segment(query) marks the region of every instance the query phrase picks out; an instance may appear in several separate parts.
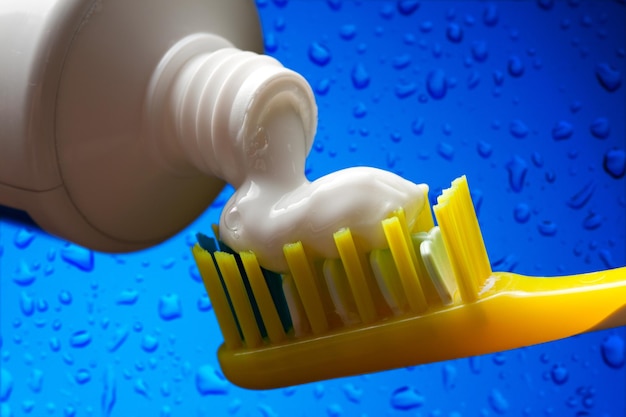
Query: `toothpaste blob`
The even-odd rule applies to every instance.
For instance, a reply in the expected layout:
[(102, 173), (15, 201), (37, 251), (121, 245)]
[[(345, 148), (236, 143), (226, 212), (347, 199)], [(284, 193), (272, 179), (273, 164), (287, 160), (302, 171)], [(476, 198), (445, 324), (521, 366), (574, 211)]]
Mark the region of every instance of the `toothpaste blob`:
[(307, 152), (304, 128), (301, 117), (289, 101), (276, 98), (271, 104), (253, 136), (244, 141), (246, 164), (247, 175), (225, 206), (220, 219), (220, 239), (237, 252), (252, 250), (263, 267), (276, 272), (288, 272), (288, 267), (282, 250), (285, 244), (301, 241), (308, 254), (318, 257), (339, 258), (332, 234), (343, 228), (349, 228), (361, 249), (366, 251), (386, 247), (386, 239), (380, 222), (395, 210), (403, 208), (410, 227), (424, 206), (428, 187), (424, 184), (415, 184), (387, 171), (365, 167), (347, 168), (309, 182), (304, 173)]

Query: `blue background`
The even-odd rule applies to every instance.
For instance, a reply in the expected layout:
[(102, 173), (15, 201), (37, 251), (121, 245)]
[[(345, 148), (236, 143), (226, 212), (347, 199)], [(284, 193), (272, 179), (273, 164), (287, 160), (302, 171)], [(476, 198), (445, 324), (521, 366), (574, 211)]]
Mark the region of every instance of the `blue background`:
[[(531, 275), (563, 275), (626, 265), (624, 150), (626, 146), (624, 68), (626, 7), (623, 1), (422, 2), (257, 0), (268, 53), (305, 76), (315, 89), (319, 106), (319, 132), (306, 168), (310, 180), (341, 168), (365, 164), (390, 170), (416, 182), (429, 183), (433, 198), (457, 176), (467, 174), (493, 268)], [(7, 216), (0, 220), (1, 416), (371, 416), (625, 416), (626, 406), (625, 327), (512, 351), (264, 392), (246, 391), (222, 379), (215, 353), (222, 339), (189, 250), (196, 231), (209, 231), (231, 190), (227, 188), (213, 206), (186, 230), (158, 247), (132, 254), (116, 255), (96, 253), (67, 243)]]

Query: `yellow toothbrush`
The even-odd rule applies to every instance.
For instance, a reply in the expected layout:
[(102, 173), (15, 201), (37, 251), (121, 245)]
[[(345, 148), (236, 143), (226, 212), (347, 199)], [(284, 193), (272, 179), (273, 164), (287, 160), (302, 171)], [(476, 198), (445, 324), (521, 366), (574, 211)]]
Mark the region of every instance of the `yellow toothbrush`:
[(252, 389), (267, 389), (495, 352), (555, 340), (590, 331), (626, 325), (626, 267), (578, 275), (549, 278), (528, 277), (512, 273), (492, 272), (472, 202), (465, 176), (453, 181), (451, 187), (443, 192), (433, 210), (438, 223), (436, 228), (430, 210), (425, 210), (410, 232), (401, 211), (381, 223), (390, 248), (365, 253), (359, 250), (348, 229), (338, 231), (334, 237), (341, 259), (311, 259), (300, 242), (283, 246), (290, 272), (281, 276), (261, 268), (252, 252), (235, 254), (217, 250), (205, 236), (192, 250), (224, 337), (218, 356), (224, 374), (233, 384)]

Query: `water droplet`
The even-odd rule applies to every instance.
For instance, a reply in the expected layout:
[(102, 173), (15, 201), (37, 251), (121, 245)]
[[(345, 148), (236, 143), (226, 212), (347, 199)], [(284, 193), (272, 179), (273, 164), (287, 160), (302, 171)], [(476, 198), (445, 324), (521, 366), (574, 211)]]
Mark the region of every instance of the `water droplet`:
[(395, 409), (404, 411), (414, 409), (422, 406), (424, 402), (424, 398), (420, 392), (416, 389), (412, 387), (407, 386), (403, 386), (393, 391), (390, 401), (391, 407)]
[(519, 56), (515, 55), (509, 57), (507, 68), (508, 72), (511, 76), (516, 78), (520, 77), (524, 74), (525, 68), (524, 64)]
[(450, 161), (453, 159), (455, 151), (454, 147), (450, 144), (445, 142), (439, 142), (438, 146), (437, 147), (437, 151), (440, 156), (446, 160)]
[(210, 300), (206, 294), (202, 294), (198, 299), (197, 303), (197, 307), (199, 311), (205, 312), (211, 310), (212, 306), (210, 302)]
[(557, 385), (562, 385), (568, 381), (569, 377), (569, 371), (562, 365), (557, 365), (554, 365), (550, 373), (551, 378), (553, 382)]
[(477, 62), (485, 62), (488, 57), (488, 47), (486, 41), (474, 41), (471, 47), (471, 51), (473, 59)]
[(356, 404), (360, 403), (363, 395), (363, 389), (360, 388), (351, 383), (347, 383), (342, 386), (342, 390), (346, 398), (351, 402)]
[(211, 395), (222, 395), (227, 394), (229, 385), (222, 375), (211, 366), (209, 365), (203, 365), (197, 369), (195, 377), (195, 385), (197, 390), (202, 396)]
[(609, 92), (613, 92), (619, 89), (622, 83), (620, 71), (606, 63), (601, 63), (596, 66), (595, 74), (597, 79), (600, 84), (605, 90)]
[(480, 73), (477, 71), (473, 70), (468, 77), (467, 84), (468, 89), (473, 89), (477, 87), (480, 82)]
[(587, 230), (594, 230), (598, 228), (602, 225), (603, 219), (603, 217), (599, 214), (592, 211), (586, 217), (583, 221), (583, 227)]
[(397, 3), (397, 8), (400, 14), (404, 16), (408, 16), (413, 14), (415, 11), (419, 9), (420, 5), (420, 1), (416, 0), (399, 0)]
[(492, 27), (498, 24), (499, 18), (499, 13), (495, 3), (488, 3), (485, 8), (483, 12), (483, 22), (487, 27)]
[(91, 374), (89, 370), (84, 368), (80, 368), (82, 369), (77, 370), (74, 376), (75, 381), (79, 384), (84, 384), (90, 381), (91, 379)]
[(356, 26), (353, 24), (345, 24), (341, 26), (339, 33), (340, 37), (345, 40), (352, 40), (356, 35)]
[(593, 136), (599, 139), (605, 139), (609, 136), (610, 132), (610, 125), (608, 119), (603, 117), (599, 117), (592, 122), (590, 126), (590, 131)]
[(540, 8), (544, 10), (551, 10), (554, 6), (554, 0), (537, 0), (537, 3)]
[(343, 0), (326, 0), (327, 5), (329, 6), (331, 10), (336, 11), (340, 10), (342, 3)]
[(612, 178), (617, 179), (624, 177), (626, 170), (626, 155), (623, 149), (614, 148), (607, 151), (604, 156), (603, 161), (603, 167), (606, 173), (608, 173)]
[(94, 270), (94, 255), (92, 251), (88, 249), (72, 244), (67, 244), (61, 251), (61, 257), (65, 262), (78, 268), (83, 271), (88, 272)]
[(503, 84), (504, 80), (504, 73), (498, 70), (495, 70), (493, 73), (493, 77), (495, 85), (500, 86)]
[(594, 193), (596, 187), (595, 186), (595, 182), (591, 181), (586, 184), (575, 194), (566, 202), (568, 206), (575, 209), (579, 209), (585, 206), (592, 197)]
[(411, 127), (412, 132), (416, 135), (420, 135), (423, 133), (424, 127), (425, 122), (423, 118), (420, 117), (412, 122)]
[(138, 291), (132, 289), (128, 289), (123, 291), (118, 295), (116, 300), (116, 304), (121, 305), (131, 305), (135, 304), (138, 299), (139, 295)]
[(480, 374), (482, 370), (482, 361), (480, 356), (473, 356), (468, 358), (469, 362), (470, 370), (475, 374)]
[(315, 92), (320, 95), (326, 95), (328, 92), (330, 88), (331, 83), (329, 79), (327, 78), (322, 78), (315, 86)]
[(442, 369), (443, 385), (446, 390), (450, 390), (454, 388), (456, 384), (456, 381), (458, 373), (456, 367), (450, 364), (445, 364)]
[(507, 163), (506, 168), (508, 172), (509, 185), (513, 191), (518, 193), (522, 191), (524, 184), (526, 175), (528, 170), (528, 166), (525, 160), (520, 157), (516, 155)]
[(35, 307), (33, 298), (29, 296), (26, 292), (22, 291), (20, 295), (20, 298), (19, 303), (21, 312), (26, 316), (31, 316), (34, 312)]
[(81, 330), (73, 333), (70, 338), (69, 342), (72, 347), (77, 348), (82, 348), (86, 346), (92, 341), (90, 333), (86, 330)]
[(354, 117), (358, 119), (365, 117), (367, 114), (367, 109), (366, 105), (362, 102), (358, 101), (355, 105), (352, 112)]
[(32, 369), (29, 377), (27, 382), (27, 386), (35, 393), (40, 393), (43, 387), (43, 371), (39, 369)]
[(178, 294), (168, 294), (160, 297), (158, 305), (158, 313), (160, 317), (164, 320), (168, 321), (182, 317), (182, 304), (180, 298)]
[(447, 83), (446, 76), (443, 70), (437, 69), (428, 73), (427, 78), (427, 90), (430, 96), (434, 99), (441, 99), (446, 96), (447, 90)]
[(35, 271), (23, 260), (20, 261), (14, 272), (13, 277), (13, 281), (17, 284), (21, 286), (26, 286), (30, 285), (35, 281), (36, 277)]
[(331, 59), (331, 55), (329, 49), (323, 45), (317, 42), (313, 42), (309, 47), (308, 51), (308, 55), (311, 61), (315, 64), (319, 66), (324, 66), (328, 64)]
[(159, 343), (157, 338), (151, 335), (147, 334), (142, 338), (141, 344), (141, 348), (146, 352), (150, 353), (155, 351), (158, 347)]
[(14, 238), (14, 244), (18, 249), (23, 249), (29, 246), (34, 239), (36, 235), (31, 229), (27, 228), (21, 228), (16, 231)]
[(278, 49), (278, 41), (276, 35), (273, 31), (268, 31), (266, 32), (265, 32), (263, 37), (265, 50), (266, 52), (271, 53), (276, 52)]
[(13, 378), (11, 374), (8, 370), (1, 366), (0, 371), (0, 401), (4, 403), (8, 400), (11, 394), (13, 387)]
[(60, 349), (60, 342), (58, 338), (56, 337), (51, 337), (49, 340), (49, 345), (50, 349), (54, 352), (58, 352)]
[(398, 69), (403, 69), (409, 66), (412, 58), (410, 54), (406, 53), (407, 54), (403, 54), (395, 56), (392, 60), (392, 64), (393, 68)]
[(480, 156), (484, 158), (489, 158), (493, 152), (493, 148), (491, 144), (485, 141), (481, 140), (477, 142), (477, 151)]
[(538, 230), (540, 234), (544, 236), (549, 237), (556, 235), (557, 231), (557, 224), (549, 220), (544, 220), (538, 224)]
[(494, 388), (491, 392), (488, 398), (489, 405), (491, 406), (492, 410), (498, 414), (505, 414), (509, 408), (509, 404), (507, 400), (499, 390)]
[(421, 21), (419, 28), (422, 33), (428, 33), (432, 31), (434, 26), (432, 22), (432, 21), (427, 20), (422, 22)]
[(519, 223), (525, 223), (530, 219), (531, 211), (529, 206), (525, 203), (520, 203), (515, 206), (514, 211), (514, 219)]
[(406, 83), (397, 83), (394, 88), (394, 92), (397, 97), (401, 99), (407, 98), (412, 95), (416, 92), (418, 87), (416, 83), (412, 82)]
[(565, 140), (570, 138), (573, 134), (573, 126), (569, 122), (561, 120), (562, 121), (557, 122), (555, 126), (553, 127), (552, 132), (552, 136), (554, 140)]
[(522, 121), (517, 119), (512, 121), (509, 127), (509, 130), (512, 136), (519, 139), (523, 139), (523, 138), (527, 137), (530, 131), (526, 124)]
[(138, 394), (146, 398), (150, 398), (150, 397), (147, 384), (142, 378), (138, 378), (133, 385), (133, 390)]
[(109, 352), (114, 352), (119, 349), (119, 348), (127, 339), (129, 335), (130, 331), (128, 327), (124, 326), (119, 326), (113, 333), (107, 343), (106, 347)]
[(613, 369), (620, 369), (624, 366), (626, 351), (624, 340), (620, 335), (613, 334), (604, 339), (601, 345), (601, 351), (602, 357), (606, 365)]
[(351, 74), (351, 78), (353, 86), (357, 89), (364, 89), (369, 85), (370, 81), (370, 76), (366, 69), (361, 63), (357, 63), (353, 68)]
[(454, 22), (452, 22), (447, 25), (446, 32), (446, 36), (449, 41), (453, 43), (459, 43), (462, 41), (463, 37), (463, 31), (462, 27), (458, 24)]
[(101, 396), (101, 408), (103, 413), (103, 417), (110, 417), (113, 409), (116, 403), (116, 383), (115, 374), (113, 369), (111, 365), (109, 365), (104, 373), (102, 393)]

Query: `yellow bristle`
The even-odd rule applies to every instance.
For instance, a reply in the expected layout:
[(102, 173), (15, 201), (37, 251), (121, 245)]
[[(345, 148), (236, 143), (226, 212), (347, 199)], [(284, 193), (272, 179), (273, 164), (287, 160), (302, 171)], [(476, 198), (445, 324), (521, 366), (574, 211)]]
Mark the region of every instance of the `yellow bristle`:
[(453, 181), (451, 187), (445, 190), (438, 200), (438, 204), (434, 208), (435, 213), (454, 272), (457, 279), (462, 299), (467, 302), (471, 302), (477, 299), (480, 288), (491, 274), (491, 268), (476, 216), (465, 175)]
[(357, 249), (349, 229), (342, 229), (333, 235), (334, 239), (348, 279), (362, 323), (370, 323), (374, 321), (377, 315), (373, 298), (369, 287), (367, 283), (366, 278), (359, 256)]
[(238, 328), (216, 268), (211, 254), (196, 244), (193, 248), (192, 252), (212, 304), (213, 310), (223, 335), (225, 345), (230, 349), (235, 349), (243, 346)]
[(329, 326), (320, 294), (316, 284), (315, 272), (311, 266), (305, 253), (301, 241), (293, 244), (288, 244), (283, 247), (283, 251), (287, 261), (288, 266), (294, 281), (313, 333), (317, 335), (324, 333), (328, 330)]
[(277, 344), (285, 339), (285, 333), (278, 313), (273, 300), (266, 283), (261, 269), (256, 257), (252, 252), (241, 252), (240, 256), (256, 301), (270, 341)]
[(223, 252), (215, 252), (215, 258), (223, 277), (245, 341), (248, 348), (253, 348), (261, 345), (262, 339), (251, 304), (234, 256)]
[(412, 249), (412, 242), (409, 248), (409, 243), (406, 239), (400, 219), (396, 216), (383, 221), (382, 223), (385, 235), (400, 277), (407, 299), (409, 306), (412, 311), (418, 313), (427, 310), (427, 303), (417, 273), (413, 260), (415, 254), (411, 255)]

